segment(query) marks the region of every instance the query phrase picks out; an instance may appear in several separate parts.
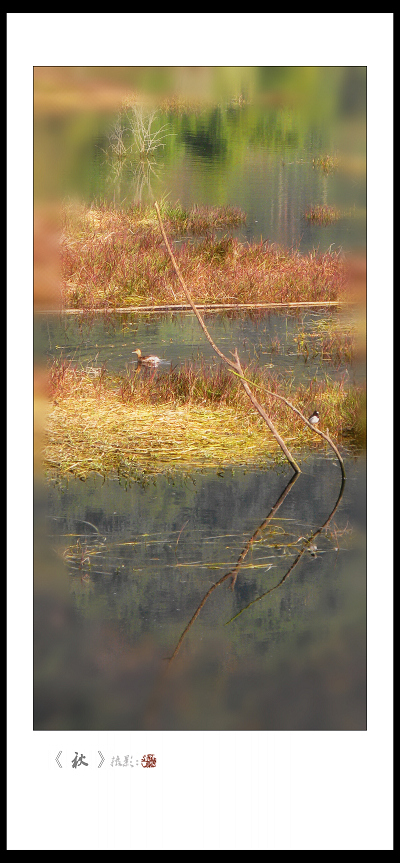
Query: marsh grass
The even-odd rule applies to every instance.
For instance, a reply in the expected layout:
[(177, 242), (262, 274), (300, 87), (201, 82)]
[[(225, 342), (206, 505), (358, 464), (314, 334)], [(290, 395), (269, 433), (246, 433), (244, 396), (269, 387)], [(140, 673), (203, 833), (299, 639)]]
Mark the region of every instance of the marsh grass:
[(338, 157), (327, 154), (327, 155), (315, 158), (312, 160), (314, 166), (321, 169), (326, 175), (335, 171), (339, 168), (340, 162)]
[(306, 360), (319, 358), (323, 361), (328, 362), (335, 368), (345, 365), (351, 365), (356, 357), (360, 358), (361, 351), (359, 335), (355, 325), (346, 323), (342, 321), (325, 321), (314, 325), (314, 332), (302, 332), (295, 336), (298, 353), (302, 354)]
[(329, 225), (337, 221), (341, 218), (341, 212), (335, 207), (324, 205), (314, 205), (304, 212), (304, 217), (307, 221), (324, 226)]
[[(43, 452), (43, 463), (46, 470), (58, 476), (72, 474), (84, 479), (93, 471), (105, 476), (111, 473), (140, 479), (144, 472), (151, 475), (175, 470), (238, 465), (261, 466), (280, 459), (282, 454), (260, 417), (248, 409), (247, 398), (238, 379), (223, 366), (214, 368), (185, 366), (162, 375), (140, 371), (121, 376), (109, 375), (104, 371), (96, 378), (67, 362), (55, 362), (50, 370), (48, 388), (50, 407), (47, 419)], [(312, 381), (305, 386), (296, 387), (289, 381), (275, 378), (256, 367), (247, 366), (246, 374), (276, 425), (298, 451), (311, 447), (321, 448), (324, 444), (319, 436), (313, 435), (281, 401), (263, 392), (264, 388), (284, 394), (308, 415), (318, 405), (322, 427), (338, 440), (355, 438), (357, 429), (362, 430), (361, 420), (363, 397), (362, 388), (345, 388), (344, 383)]]
[[(237, 208), (218, 208), (196, 207), (187, 212), (178, 204), (172, 206), (163, 201), (161, 212), (166, 229), (172, 240), (178, 265), (196, 303), (216, 304), (341, 301), (346, 295), (344, 262), (338, 252), (300, 254), (294, 250), (286, 251), (264, 242), (244, 244), (222, 231), (232, 229), (245, 220), (245, 214)], [(150, 207), (135, 206), (125, 211), (101, 206), (88, 208), (71, 205), (64, 207), (61, 243), (62, 292), (64, 308), (91, 310), (166, 304), (186, 301), (171, 264), (159, 231), (155, 210)]]

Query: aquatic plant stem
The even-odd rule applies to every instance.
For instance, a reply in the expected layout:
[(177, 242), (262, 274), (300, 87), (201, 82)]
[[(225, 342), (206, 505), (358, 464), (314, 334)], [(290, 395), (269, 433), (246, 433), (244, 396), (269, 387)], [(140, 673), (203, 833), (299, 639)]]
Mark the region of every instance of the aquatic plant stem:
[(278, 443), (295, 472), (300, 473), (300, 469), (266, 412), (256, 399), (244, 377), (236, 347), (233, 355), (235, 360), (230, 359), (223, 354), (213, 340), (205, 324), (203, 319), (194, 302), (178, 267), (165, 232), (158, 204), (156, 201), (155, 206), (161, 231), (168, 253), (185, 295), (206, 337), (216, 354), (232, 369), (238, 374), (244, 389), (254, 407), (262, 417)]

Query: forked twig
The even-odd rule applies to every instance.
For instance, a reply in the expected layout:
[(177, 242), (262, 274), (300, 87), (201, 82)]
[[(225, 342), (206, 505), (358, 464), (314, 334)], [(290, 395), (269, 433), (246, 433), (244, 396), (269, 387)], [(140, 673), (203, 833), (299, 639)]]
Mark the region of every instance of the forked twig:
[[(269, 390), (256, 384), (251, 384), (258, 389), (262, 389), (267, 394), (284, 402), (292, 411), (298, 415), (313, 432), (315, 432), (326, 440), (335, 453), (339, 461), (341, 468), (343, 479), (346, 478), (344, 463), (339, 451), (327, 432), (323, 432), (310, 423), (308, 419), (303, 415), (301, 411), (297, 408), (285, 397), (279, 394)], [(241, 377), (236, 372), (232, 372), (239, 377)]]

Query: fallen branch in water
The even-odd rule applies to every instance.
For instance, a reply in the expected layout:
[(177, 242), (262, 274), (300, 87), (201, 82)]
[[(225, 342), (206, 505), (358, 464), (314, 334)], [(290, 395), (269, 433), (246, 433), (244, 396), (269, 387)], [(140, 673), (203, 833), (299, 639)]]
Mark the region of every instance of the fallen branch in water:
[[(139, 305), (123, 306), (110, 309), (109, 307), (96, 307), (89, 310), (85, 308), (35, 308), (35, 314), (46, 316), (51, 314), (72, 315), (101, 315), (136, 313), (149, 313), (158, 314), (162, 312), (177, 312), (189, 310), (190, 305), (182, 303), (150, 305)], [(216, 303), (212, 302), (206, 303), (198, 303), (197, 308), (210, 312), (218, 311), (261, 310), (310, 307), (310, 308), (347, 306), (352, 304), (349, 300), (339, 299), (341, 300), (281, 302), (257, 303)]]

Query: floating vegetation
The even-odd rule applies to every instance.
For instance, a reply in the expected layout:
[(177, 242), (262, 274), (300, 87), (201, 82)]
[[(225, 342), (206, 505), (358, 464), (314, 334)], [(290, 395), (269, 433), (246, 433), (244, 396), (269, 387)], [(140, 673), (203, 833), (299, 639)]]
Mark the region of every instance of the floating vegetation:
[(317, 158), (313, 158), (312, 162), (314, 166), (321, 169), (326, 174), (330, 173), (336, 170), (339, 166), (339, 159), (337, 156), (325, 155)]
[(318, 205), (310, 207), (304, 214), (304, 217), (307, 221), (321, 225), (329, 225), (337, 221), (341, 218), (341, 214), (339, 210), (333, 206), (323, 205)]
[(304, 356), (305, 360), (318, 358), (333, 365), (334, 369), (346, 364), (351, 365), (356, 355), (359, 356), (360, 352), (359, 339), (355, 325), (351, 323), (346, 324), (342, 320), (335, 322), (323, 322), (314, 325), (314, 332), (302, 332), (295, 336), (298, 352)]

